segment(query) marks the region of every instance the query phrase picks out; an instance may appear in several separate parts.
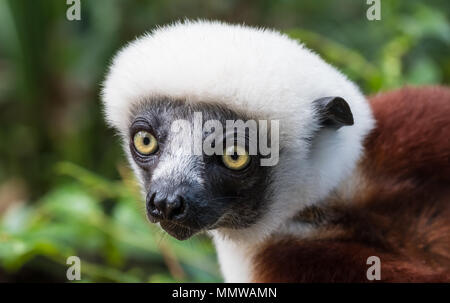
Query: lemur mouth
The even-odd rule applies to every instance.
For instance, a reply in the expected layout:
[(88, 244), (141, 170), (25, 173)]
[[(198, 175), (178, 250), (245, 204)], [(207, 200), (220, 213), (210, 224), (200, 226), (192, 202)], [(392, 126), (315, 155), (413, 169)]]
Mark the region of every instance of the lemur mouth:
[(176, 223), (168, 221), (160, 221), (160, 226), (169, 234), (179, 240), (185, 240), (191, 237), (198, 232), (198, 230)]

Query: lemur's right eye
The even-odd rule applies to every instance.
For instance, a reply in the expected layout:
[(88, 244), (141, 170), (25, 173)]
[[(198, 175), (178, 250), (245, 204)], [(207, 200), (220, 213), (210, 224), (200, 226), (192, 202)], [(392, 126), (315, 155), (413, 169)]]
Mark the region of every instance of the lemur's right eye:
[(133, 142), (135, 148), (140, 154), (145, 155), (149, 155), (156, 152), (158, 148), (158, 143), (155, 137), (150, 133), (146, 131), (139, 131), (134, 135)]

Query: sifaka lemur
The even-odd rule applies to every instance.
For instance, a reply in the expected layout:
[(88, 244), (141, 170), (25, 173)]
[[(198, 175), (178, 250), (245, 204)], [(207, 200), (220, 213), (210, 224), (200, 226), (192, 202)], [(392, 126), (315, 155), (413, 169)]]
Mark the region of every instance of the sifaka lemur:
[[(158, 28), (128, 44), (115, 56), (103, 85), (102, 97), (106, 119), (120, 134), (127, 157), (141, 185), (148, 219), (181, 241), (201, 232), (210, 233), (215, 244), (225, 282), (367, 282), (368, 257), (375, 256), (380, 259), (381, 281), (450, 281), (450, 89), (445, 87), (408, 87), (366, 98), (354, 83), (303, 45), (276, 31), (209, 21), (186, 21)], [(225, 127), (229, 121), (255, 121), (257, 127), (238, 132), (236, 127)], [(205, 153), (204, 146), (210, 146), (216, 153)], [(276, 159), (263, 166), (263, 162), (276, 155)], [(265, 137), (266, 145), (255, 142)], [(256, 147), (256, 152), (249, 153), (250, 146)], [(209, 120), (214, 126), (205, 127)], [(194, 132), (201, 136), (195, 140)]]

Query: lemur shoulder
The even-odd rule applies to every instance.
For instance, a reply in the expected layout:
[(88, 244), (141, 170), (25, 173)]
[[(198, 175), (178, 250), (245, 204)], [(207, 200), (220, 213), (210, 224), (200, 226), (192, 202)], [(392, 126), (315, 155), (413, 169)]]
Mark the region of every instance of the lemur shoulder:
[[(381, 259), (381, 281), (450, 281), (450, 88), (435, 86), (405, 88), (365, 98), (354, 83), (301, 44), (275, 31), (208, 21), (188, 21), (159, 28), (127, 45), (115, 57), (104, 83), (102, 97), (107, 121), (121, 136), (125, 152), (141, 186), (146, 205), (148, 219), (178, 239), (184, 240), (200, 232), (208, 232), (213, 238), (225, 280), (231, 282), (366, 282), (367, 258), (374, 255)], [(270, 120), (269, 128), (258, 128), (256, 133), (268, 135), (271, 140), (269, 155), (258, 146), (257, 153), (248, 152), (254, 139), (245, 132), (242, 146), (238, 140), (224, 147), (224, 154), (192, 153), (192, 135), (199, 113), (204, 121), (213, 121), (214, 127), (201, 132), (200, 142), (209, 142), (213, 130), (229, 121), (255, 121), (259, 127)], [(276, 155), (277, 159), (271, 167), (260, 164)], [(239, 137), (233, 127), (231, 134), (233, 138)], [(224, 128), (223, 135), (228, 137), (230, 129)], [(210, 145), (214, 150), (221, 138)]]

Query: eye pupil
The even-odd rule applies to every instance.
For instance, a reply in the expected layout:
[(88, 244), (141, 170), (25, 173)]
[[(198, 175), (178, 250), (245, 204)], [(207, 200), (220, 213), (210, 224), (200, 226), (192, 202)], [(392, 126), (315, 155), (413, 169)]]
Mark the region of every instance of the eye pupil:
[(143, 144), (145, 145), (149, 145), (150, 143), (150, 138), (148, 137), (144, 137), (143, 140)]
[(234, 154), (230, 156), (232, 160), (236, 161), (239, 157), (240, 156), (236, 153), (234, 153)]

